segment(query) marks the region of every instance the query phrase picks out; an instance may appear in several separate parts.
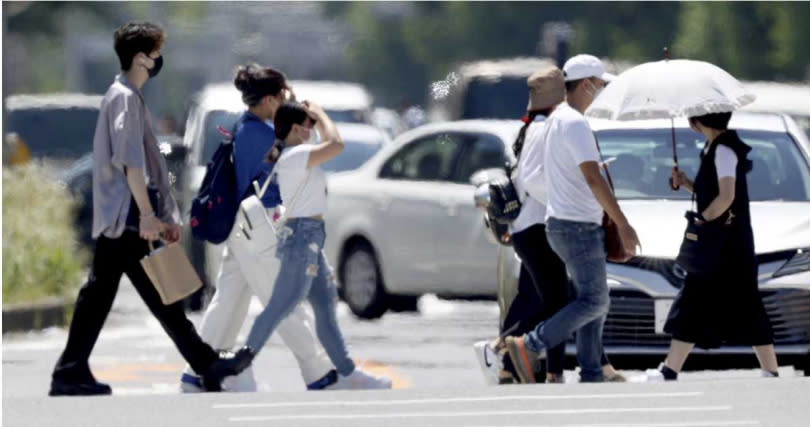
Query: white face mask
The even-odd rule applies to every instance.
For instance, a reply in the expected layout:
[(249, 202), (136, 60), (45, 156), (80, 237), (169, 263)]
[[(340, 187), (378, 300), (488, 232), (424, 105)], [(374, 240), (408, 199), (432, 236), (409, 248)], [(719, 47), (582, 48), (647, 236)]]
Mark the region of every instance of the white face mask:
[(307, 144), (318, 144), (320, 141), (320, 139), (317, 131), (314, 128), (310, 130), (309, 135), (310, 133), (309, 138), (303, 143)]
[(602, 88), (596, 88), (596, 86), (590, 81), (592, 80), (587, 80), (587, 83), (591, 86), (592, 90), (593, 91), (590, 91), (586, 90), (587, 93), (592, 96), (594, 100), (597, 99), (604, 89), (604, 85)]

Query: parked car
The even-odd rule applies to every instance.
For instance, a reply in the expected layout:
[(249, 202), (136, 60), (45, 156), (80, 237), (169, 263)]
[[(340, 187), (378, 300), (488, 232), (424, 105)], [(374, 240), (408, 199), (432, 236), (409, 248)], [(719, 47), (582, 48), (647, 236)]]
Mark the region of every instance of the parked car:
[[(207, 85), (194, 99), (187, 121), (183, 143), (188, 153), (182, 177), (182, 190), (179, 195), (183, 207), (182, 216), (187, 217), (192, 198), (196, 196), (205, 173), (206, 165), (224, 137), (217, 130), (218, 125), (230, 131), (245, 108), (238, 90), (230, 83)], [(356, 168), (391, 140), (383, 131), (364, 123), (363, 118), (370, 99), (364, 89), (358, 85), (330, 82), (291, 81), (291, 85), (300, 100), (309, 99), (321, 105), (335, 119), (338, 130), (347, 146), (342, 154), (322, 166), (332, 173)], [(221, 262), (222, 246), (209, 244), (194, 239), (187, 224), (183, 231), (183, 241), (192, 263), (206, 284), (213, 285)]]
[(375, 126), (385, 131), (390, 137), (394, 137), (401, 133), (405, 130), (405, 124), (404, 124), (401, 116), (395, 111), (387, 108), (379, 107), (375, 107), (371, 114), (371, 123)]
[[(525, 106), (528, 101), (526, 80), (532, 73), (545, 67), (556, 65), (555, 59), (546, 57), (512, 57), (471, 61), (459, 65), (442, 81), (434, 83), (431, 88), (427, 116), (430, 122), (481, 119), (518, 119), (525, 115)], [(617, 61), (603, 58), (602, 61), (610, 72), (617, 74), (635, 65), (625, 61)]]
[(6, 98), (4, 104), (6, 111), (4, 130), (7, 134), (16, 133), (28, 149), (30, 157), (44, 160), (54, 167), (54, 171), (58, 173), (66, 168), (92, 148), (92, 142), (99, 109), (103, 97), (99, 95), (91, 95), (76, 93), (63, 93), (61, 94), (27, 94), (13, 95)]
[[(675, 262), (686, 223), (683, 214), (692, 205), (688, 192), (671, 192), (667, 180), (672, 166), (671, 149), (671, 124), (669, 120), (620, 122), (589, 120), (598, 137), (604, 158), (610, 162), (611, 173), (621, 207), (638, 234), (643, 247), (641, 254), (625, 264), (607, 264), (611, 304), (604, 330), (603, 340), (608, 354), (654, 354), (665, 356), (671, 338), (663, 332), (663, 325), (674, 298), (683, 284), (685, 273)], [(810, 142), (792, 119), (786, 115), (735, 113), (730, 124), (753, 149), (749, 156), (754, 168), (748, 175), (752, 222), (759, 265), (760, 290), (774, 330), (776, 347), (781, 363), (801, 365), (808, 372), (810, 360)], [(689, 129), (686, 120), (675, 120), (675, 126), (680, 168), (693, 177), (699, 165), (699, 154), (705, 138)], [(502, 246), (498, 258), (498, 281), (503, 307), (514, 297), (520, 263), (512, 248)], [(696, 353), (749, 354), (750, 348), (724, 347), (707, 352), (696, 349)], [(569, 342), (568, 354), (576, 352), (573, 344)]]
[(447, 91), (446, 96), (432, 94), (428, 108), (429, 121), (449, 121), (471, 119), (518, 119), (525, 114), (525, 104), (521, 104), (520, 100), (528, 101), (526, 81), (529, 75), (541, 68), (554, 65), (554, 61), (549, 58), (519, 57), (515, 58), (473, 61), (459, 65), (442, 84)]
[(301, 80), (291, 80), (289, 83), (299, 100), (311, 100), (319, 104), (334, 122), (372, 124), (373, 98), (366, 88), (361, 84), (349, 82)]
[(744, 107), (744, 111), (788, 114), (795, 119), (798, 124), (810, 138), (810, 84), (804, 83), (782, 83), (762, 81), (758, 82), (744, 82), (745, 88), (756, 95), (756, 101)]
[(434, 293), (450, 296), (495, 296), (498, 245), (487, 241), (479, 213), (473, 206), (471, 176), (478, 170), (504, 166), (512, 157), (507, 147), (514, 139), (521, 125), (519, 121), (474, 120), (431, 124), (403, 133), (356, 171), (332, 175), (328, 182), (326, 253), (338, 273), (340, 294), (357, 316), (368, 318), (380, 317), (389, 307), (412, 306), (419, 294)]
[[(75, 220), (75, 225), (79, 232), (79, 236), (82, 243), (90, 248), (94, 244), (91, 237), (93, 208), (92, 179), (92, 152), (88, 152), (82, 156), (57, 177), (68, 188), (71, 193), (79, 202)], [(180, 179), (185, 160), (185, 148), (182, 144), (182, 138), (177, 136), (159, 135), (157, 137), (161, 152), (166, 158), (173, 191), (177, 192), (182, 186)], [(178, 206), (182, 212), (183, 207), (178, 199)]]

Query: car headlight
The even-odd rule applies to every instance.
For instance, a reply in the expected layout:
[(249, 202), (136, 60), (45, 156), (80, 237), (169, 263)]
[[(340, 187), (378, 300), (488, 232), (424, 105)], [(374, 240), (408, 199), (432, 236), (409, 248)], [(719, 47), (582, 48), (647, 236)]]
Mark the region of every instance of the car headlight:
[(667, 281), (675, 287), (679, 289), (683, 286), (686, 275), (685, 269), (676, 263), (673, 259), (647, 257), (637, 256), (622, 265), (649, 271), (655, 272), (665, 277)]

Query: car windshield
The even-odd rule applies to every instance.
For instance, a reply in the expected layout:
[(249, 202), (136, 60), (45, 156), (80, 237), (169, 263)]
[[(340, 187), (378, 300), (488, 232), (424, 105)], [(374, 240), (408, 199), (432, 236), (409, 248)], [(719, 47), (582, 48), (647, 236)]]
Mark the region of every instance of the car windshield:
[(328, 172), (341, 172), (356, 169), (364, 163), (376, 153), (380, 148), (381, 144), (371, 144), (364, 142), (359, 142), (348, 140), (344, 140), (345, 146), (342, 152), (337, 156), (331, 160), (322, 164), (322, 169)]
[(29, 149), (33, 157), (47, 157), (71, 159), (75, 159), (92, 150), (93, 139), (99, 112), (97, 108), (77, 108), (41, 108), (21, 109), (9, 111), (7, 117), (6, 131), (18, 133)]
[[(596, 132), (604, 160), (608, 162), (617, 197), (621, 199), (689, 199), (690, 195), (684, 191), (674, 192), (670, 190), (668, 180), (673, 163), (671, 137), (671, 129), (642, 130), (637, 128), (636, 129), (606, 130)], [(741, 130), (739, 134), (742, 140), (753, 148), (748, 157), (753, 163), (753, 169), (747, 176), (750, 200), (755, 201), (775, 200), (796, 201), (810, 201), (810, 172), (807, 159), (803, 156), (793, 139), (787, 133)], [(679, 166), (690, 178), (694, 178), (699, 166), (700, 154), (705, 142), (703, 136), (690, 130), (678, 129), (676, 133)]]
[(517, 119), (523, 116), (526, 110), (525, 106), (528, 99), (526, 84), (526, 77), (501, 77), (496, 79), (476, 78), (468, 84), (463, 102), (461, 119), (491, 118), (512, 119)]
[(335, 110), (325, 109), (325, 111), (331, 120), (335, 122), (354, 123), (365, 123), (368, 121), (365, 114), (362, 110)]

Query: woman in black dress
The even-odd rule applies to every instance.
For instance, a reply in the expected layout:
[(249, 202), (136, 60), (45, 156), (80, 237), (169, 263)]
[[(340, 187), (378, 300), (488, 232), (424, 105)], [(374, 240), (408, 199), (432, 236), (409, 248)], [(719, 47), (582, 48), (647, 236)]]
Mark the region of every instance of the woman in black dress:
[(691, 128), (708, 138), (701, 156), (701, 164), (694, 181), (689, 180), (682, 171), (672, 170), (673, 182), (694, 193), (698, 212), (704, 221), (720, 221), (730, 225), (717, 261), (715, 271), (707, 274), (688, 274), (684, 284), (673, 305), (664, 329), (672, 338), (667, 359), (650, 375), (675, 380), (693, 347), (714, 348), (723, 345), (752, 345), (761, 365), (763, 377), (778, 376), (771, 326), (758, 289), (758, 267), (754, 249), (754, 240), (751, 225), (746, 175), (751, 169), (751, 161), (746, 158), (752, 147), (745, 144), (733, 130), (726, 130), (732, 113), (713, 113), (688, 119)]

